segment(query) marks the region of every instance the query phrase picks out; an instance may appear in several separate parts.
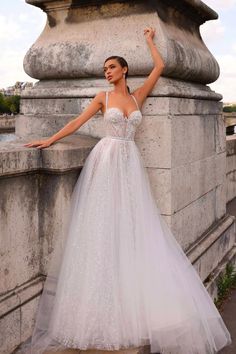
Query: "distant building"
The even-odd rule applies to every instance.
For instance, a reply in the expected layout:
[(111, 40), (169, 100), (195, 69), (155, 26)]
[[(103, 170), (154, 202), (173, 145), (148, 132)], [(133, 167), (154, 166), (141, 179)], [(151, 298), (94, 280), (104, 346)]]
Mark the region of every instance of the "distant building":
[(22, 91), (27, 88), (32, 88), (34, 84), (33, 82), (23, 82), (17, 81), (14, 86), (10, 86), (6, 88), (2, 88), (0, 89), (0, 93), (1, 93), (6, 96), (18, 95), (20, 96)]
[(236, 102), (224, 102), (223, 105), (223, 107), (228, 106), (232, 106), (236, 105)]

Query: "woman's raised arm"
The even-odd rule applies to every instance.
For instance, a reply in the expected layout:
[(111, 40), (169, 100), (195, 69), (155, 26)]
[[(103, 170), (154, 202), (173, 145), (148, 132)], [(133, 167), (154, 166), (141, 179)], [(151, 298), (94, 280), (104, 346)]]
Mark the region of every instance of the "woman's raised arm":
[(144, 29), (144, 34), (146, 38), (147, 43), (150, 49), (151, 55), (154, 63), (154, 67), (153, 69), (145, 81), (142, 86), (139, 87), (133, 92), (137, 99), (140, 104), (140, 108), (148, 95), (152, 90), (160, 76), (164, 68), (164, 62), (162, 58), (153, 41), (153, 38), (155, 34), (155, 30), (151, 27)]

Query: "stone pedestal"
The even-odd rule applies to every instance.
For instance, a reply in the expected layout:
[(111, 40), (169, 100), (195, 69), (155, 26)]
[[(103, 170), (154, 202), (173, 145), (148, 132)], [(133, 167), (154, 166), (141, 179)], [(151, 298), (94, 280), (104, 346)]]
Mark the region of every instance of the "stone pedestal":
[[(226, 215), (226, 161), (225, 132), (222, 114), (221, 95), (213, 91), (206, 85), (217, 80), (219, 73), (218, 64), (201, 39), (198, 27), (208, 20), (217, 19), (217, 14), (203, 3), (195, 0), (137, 1), (26, 0), (47, 13), (47, 22), (43, 32), (27, 53), (24, 60), (25, 71), (31, 76), (40, 80), (32, 89), (25, 90), (21, 102), (21, 112), (16, 121), (16, 141), (9, 144), (0, 144), (0, 153), (2, 157), (0, 188), (8, 201), (1, 204), (1, 224), (5, 224), (1, 236), (6, 242), (1, 263), (4, 274), (0, 297), (2, 319), (0, 325), (5, 330), (0, 346), (5, 354), (9, 353), (31, 334), (37, 303), (58, 229), (63, 223), (63, 207), (67, 205), (72, 190), (86, 157), (96, 143), (104, 134), (102, 114), (95, 115), (72, 136), (64, 138), (43, 151), (20, 147), (23, 143), (38, 137), (43, 138), (52, 135), (83, 110), (98, 91), (111, 89), (103, 76), (103, 62), (109, 55), (121, 55), (129, 62), (129, 74), (128, 85), (132, 90), (141, 85), (153, 67), (152, 59), (142, 31), (148, 24), (156, 29), (155, 42), (165, 62), (165, 68), (162, 76), (142, 107), (143, 120), (137, 131), (136, 140), (149, 175), (153, 192), (162, 215), (170, 226), (175, 236), (198, 271), (213, 298), (217, 296), (217, 278), (228, 263), (236, 260), (234, 217)], [(13, 235), (18, 239), (15, 249), (8, 235)], [(14, 222), (14, 217), (20, 211), (21, 221)], [(14, 263), (15, 254), (21, 265)], [(23, 273), (19, 278), (19, 268)], [(33, 221), (30, 227), (30, 215)]]

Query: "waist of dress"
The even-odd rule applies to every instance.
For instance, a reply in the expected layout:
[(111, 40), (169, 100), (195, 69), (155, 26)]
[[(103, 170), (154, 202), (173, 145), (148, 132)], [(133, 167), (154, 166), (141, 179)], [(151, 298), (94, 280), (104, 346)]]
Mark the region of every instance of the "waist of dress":
[(104, 136), (107, 138), (108, 138), (120, 140), (127, 141), (133, 141), (134, 143), (134, 139), (125, 137), (121, 137), (109, 135)]

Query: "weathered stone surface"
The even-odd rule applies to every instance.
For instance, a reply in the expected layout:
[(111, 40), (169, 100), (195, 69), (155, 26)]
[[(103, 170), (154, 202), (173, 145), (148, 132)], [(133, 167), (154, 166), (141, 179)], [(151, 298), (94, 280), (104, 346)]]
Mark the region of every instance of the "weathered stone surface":
[(21, 342), (23, 342), (27, 340), (27, 339), (31, 337), (35, 323), (35, 314), (38, 308), (39, 300), (39, 296), (35, 298), (34, 298), (30, 301), (25, 304), (21, 306), (21, 326), (20, 330), (21, 336)]
[[(170, 77), (205, 83), (209, 83), (216, 80), (219, 74), (219, 68), (217, 63), (202, 41), (199, 31), (199, 26), (207, 20), (217, 18), (217, 14), (200, 2), (185, 0), (168, 3), (156, 2), (147, 2), (119, 1), (115, 2), (101, 1), (86, 2), (86, 6), (79, 1), (68, 1), (60, 2), (44, 0), (45, 1), (30, 1), (31, 4), (41, 7), (47, 14), (47, 23), (42, 34), (28, 52), (24, 60), (25, 71), (31, 76), (40, 79), (65, 79), (82, 77), (101, 76), (103, 63), (105, 58), (115, 53), (125, 57), (132, 62), (131, 74), (147, 75), (153, 65), (141, 31), (137, 32), (133, 28), (145, 28), (148, 22), (157, 29), (158, 37), (157, 44), (166, 63), (164, 75)], [(194, 16), (188, 15), (194, 13)], [(174, 5), (175, 11), (172, 10)]]
[[(91, 137), (78, 135), (74, 136), (68, 136), (56, 142), (47, 148), (41, 150), (34, 147), (27, 148), (22, 145), (32, 140), (24, 138), (5, 143), (4, 142), (0, 143), (0, 176), (4, 176), (25, 173), (39, 170), (61, 172), (76, 169), (83, 166), (85, 160), (91, 150), (98, 140)], [(40, 138), (36, 134), (35, 137)]]
[(1, 334), (0, 339), (1, 353), (7, 354), (11, 353), (18, 345), (22, 341), (26, 340), (31, 335), (35, 319), (34, 315), (38, 305), (39, 295), (42, 291), (43, 277), (39, 277), (24, 283), (22, 285), (0, 296), (0, 315), (1, 319), (0, 324), (0, 332)]
[[(207, 278), (210, 273), (217, 267), (219, 263), (219, 259), (223, 259), (226, 254), (231, 250), (234, 245), (235, 241), (235, 237), (234, 216), (227, 216), (222, 220), (221, 220), (216, 224), (215, 228), (205, 235), (199, 242), (197, 241), (193, 248), (187, 253), (190, 260), (194, 265), (195, 268), (203, 281)], [(217, 253), (218, 257), (215, 257)]]
[(15, 130), (15, 116), (11, 116), (7, 115), (7, 116), (2, 115), (1, 117), (0, 115), (0, 133), (9, 132), (11, 132)]
[(215, 131), (216, 145), (216, 152), (219, 153), (224, 152), (226, 149), (226, 142), (225, 125), (223, 116), (224, 115), (219, 113), (216, 117)]
[[(70, 202), (70, 198), (74, 187), (80, 173), (80, 170), (68, 172), (65, 174), (59, 175), (45, 174), (41, 176), (41, 187), (39, 193), (39, 198), (40, 202), (39, 209), (39, 214), (40, 220), (42, 220), (39, 231), (39, 237), (41, 241), (41, 255), (40, 272), (43, 274), (47, 274), (48, 270), (48, 266), (56, 243), (59, 242), (63, 243), (67, 234), (64, 232), (66, 224), (66, 216), (69, 210)], [(60, 258), (59, 254), (57, 258)]]
[(215, 190), (212, 190), (202, 196), (195, 201), (185, 207), (172, 215), (172, 220), (171, 224), (172, 230), (176, 238), (181, 245), (184, 250), (185, 250), (192, 244), (214, 223), (216, 218), (215, 211)]
[(135, 139), (143, 159), (146, 167), (155, 168), (170, 168), (171, 166), (171, 121), (169, 116), (144, 116), (141, 124), (138, 128), (136, 134)]
[(0, 271), (1, 275), (0, 288), (0, 294), (13, 289), (36, 275), (39, 270), (39, 261), (40, 253), (38, 235), (38, 181), (33, 175), (27, 175), (19, 178), (0, 179), (0, 220), (1, 230), (0, 234), (1, 254)]
[[(93, 97), (97, 92), (110, 90), (110, 86), (104, 78), (98, 78), (90, 77), (85, 79), (84, 78), (69, 80), (44, 80), (36, 82), (33, 88), (26, 88), (22, 93), (21, 97), (25, 99), (36, 98), (42, 98), (46, 99), (53, 98), (76, 98), (80, 97), (82, 98)], [(222, 95), (211, 90), (209, 86), (191, 82), (181, 81), (180, 80), (162, 76), (159, 78), (158, 83), (153, 89), (149, 96), (150, 97), (175, 97), (201, 99), (217, 101), (222, 99)], [(137, 76), (128, 75), (128, 84), (132, 92), (136, 88), (142, 85), (146, 78), (146, 76), (141, 75)]]
[(214, 130), (215, 120), (215, 115), (210, 115), (206, 116), (203, 114), (201, 115), (193, 115), (185, 116), (181, 115), (172, 117), (172, 161), (172, 167), (176, 167), (187, 163), (200, 160), (215, 154), (215, 134)]
[(21, 312), (20, 308), (19, 308), (14, 311), (10, 313), (0, 321), (0, 334), (1, 332), (0, 341), (1, 354), (8, 354), (12, 352), (12, 350), (16, 348), (17, 346), (21, 341), (20, 331), (21, 321)]
[(226, 213), (226, 201), (227, 203), (226, 196), (226, 180), (225, 178), (224, 182), (216, 187), (216, 200), (215, 204), (216, 208), (216, 218), (219, 219), (223, 217)]
[(159, 208), (160, 212), (160, 213), (167, 214), (171, 214), (171, 170), (169, 169), (165, 169), (147, 168), (147, 171), (149, 178), (152, 190), (153, 193), (156, 200), (157, 207)]
[(227, 137), (226, 148), (227, 152), (225, 153), (227, 154), (226, 161), (226, 181), (227, 179), (226, 188), (226, 199), (228, 203), (230, 201), (236, 197), (236, 140), (234, 136), (229, 136)]
[(218, 265), (211, 274), (211, 278), (210, 276), (205, 282), (205, 286), (213, 300), (218, 298), (218, 284), (219, 278), (225, 275), (225, 270), (228, 263), (229, 266), (229, 264), (233, 266), (234, 268), (236, 265), (236, 246), (234, 246), (225, 256), (219, 263)]
[(226, 196), (227, 202), (228, 202), (234, 199), (236, 195), (236, 171), (233, 172), (227, 175), (227, 198)]

